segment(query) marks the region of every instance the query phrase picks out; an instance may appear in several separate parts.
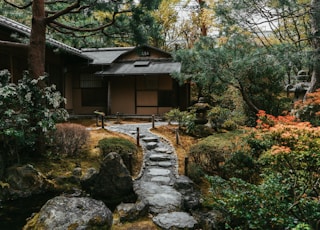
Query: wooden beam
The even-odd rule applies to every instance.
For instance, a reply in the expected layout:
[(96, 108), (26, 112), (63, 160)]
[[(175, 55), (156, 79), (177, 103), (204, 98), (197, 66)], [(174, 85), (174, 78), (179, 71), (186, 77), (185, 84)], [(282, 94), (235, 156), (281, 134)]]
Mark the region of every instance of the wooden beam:
[(29, 46), (30, 45), (16, 42), (6, 41), (0, 40), (0, 46), (5, 47), (9, 47), (24, 48), (28, 48)]

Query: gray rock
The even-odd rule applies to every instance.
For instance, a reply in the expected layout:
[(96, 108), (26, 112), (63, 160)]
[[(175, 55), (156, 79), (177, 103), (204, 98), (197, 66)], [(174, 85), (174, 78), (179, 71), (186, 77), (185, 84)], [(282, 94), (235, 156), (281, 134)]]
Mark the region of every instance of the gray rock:
[(139, 196), (139, 200), (144, 200), (148, 203), (150, 211), (150, 212), (154, 214), (170, 212), (180, 210), (182, 206), (182, 195), (170, 186), (165, 185), (161, 185), (155, 182), (141, 182), (143, 183), (135, 184), (135, 190), (136, 192)]
[(170, 230), (177, 229), (181, 229), (185, 230), (190, 229), (195, 229), (197, 222), (194, 218), (187, 213), (183, 212), (172, 212), (170, 213), (163, 213), (158, 215), (153, 218), (154, 223), (161, 227), (163, 229)]
[(171, 156), (167, 154), (151, 154), (149, 158), (150, 158), (151, 161), (166, 161), (171, 159)]
[(119, 205), (117, 207), (115, 212), (119, 217), (120, 222), (133, 221), (134, 221), (142, 217), (143, 217), (147, 216), (149, 208), (147, 203), (143, 201), (139, 201), (135, 203), (122, 203)]
[(81, 179), (82, 180), (84, 181), (90, 179), (93, 175), (98, 174), (98, 171), (94, 168), (88, 168), (84, 174), (83, 175)]
[(133, 182), (130, 174), (128, 170), (124, 164), (119, 154), (113, 152), (108, 154), (104, 159), (100, 168), (99, 173), (95, 174), (87, 180), (82, 181), (82, 187), (94, 197), (98, 197), (102, 199), (107, 203), (111, 202), (112, 203), (118, 204), (122, 202), (134, 202), (136, 199), (135, 195), (133, 191)]
[(225, 220), (222, 213), (218, 211), (214, 210), (210, 210), (205, 212), (197, 211), (192, 212), (193, 217), (197, 220), (198, 224), (201, 229), (224, 229), (225, 227)]
[(156, 176), (167, 176), (172, 172), (168, 169), (156, 168), (152, 168), (148, 169), (147, 175)]
[(141, 139), (145, 142), (158, 142), (159, 138), (158, 140), (158, 137), (145, 137)]
[(101, 229), (111, 229), (112, 223), (112, 213), (105, 205), (102, 201), (95, 200), (91, 198), (85, 197), (72, 197), (58, 196), (48, 201), (41, 209), (38, 215), (34, 217), (36, 219), (31, 219), (27, 224), (24, 229), (38, 229), (49, 230), (53, 229), (57, 230), (74, 229), (86, 229), (95, 227)]
[(146, 144), (146, 148), (149, 150), (151, 150), (157, 147), (158, 143), (156, 142), (149, 142)]
[(81, 167), (77, 167), (73, 169), (72, 173), (74, 176), (81, 177), (82, 173), (82, 171)]
[(43, 193), (53, 189), (55, 185), (49, 180), (41, 173), (30, 164), (21, 166), (13, 166), (7, 169), (5, 175), (4, 181), (8, 184), (8, 192), (11, 199), (31, 196), (31, 195)]
[(175, 182), (174, 187), (177, 191), (181, 193), (183, 198), (183, 207), (185, 211), (193, 210), (197, 208), (201, 205), (200, 202), (200, 191), (196, 187), (191, 179), (187, 177), (182, 175), (177, 178)]

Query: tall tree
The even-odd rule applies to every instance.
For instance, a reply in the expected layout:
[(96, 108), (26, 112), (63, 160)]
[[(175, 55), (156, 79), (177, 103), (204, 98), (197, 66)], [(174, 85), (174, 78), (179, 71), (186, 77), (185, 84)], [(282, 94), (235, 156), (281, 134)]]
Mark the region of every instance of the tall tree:
[[(93, 33), (98, 31), (103, 32), (107, 28), (111, 26), (115, 23), (117, 15), (130, 12), (131, 10), (129, 6), (132, 4), (132, 0), (114, 1), (87, 0), (83, 1), (79, 0), (68, 1), (62, 0), (53, 0), (53, 1), (37, 0), (30, 1), (20, 6), (20, 1), (8, 0), (3, 1), (13, 7), (23, 10), (27, 10), (31, 8), (32, 19), (28, 61), (30, 75), (36, 78), (45, 74), (45, 52), (46, 32), (48, 27), (60, 32), (65, 33), (81, 32), (82, 33)], [(89, 12), (100, 7), (105, 7), (105, 10), (112, 13), (112, 17), (107, 21), (99, 24), (91, 22), (85, 22), (85, 24), (80, 25), (71, 21), (72, 22), (66, 20), (68, 15), (83, 14), (85, 15)], [(39, 86), (44, 87), (43, 81)]]
[[(311, 86), (309, 90), (311, 92), (320, 87), (320, 70), (319, 72), (320, 60), (318, 52), (320, 47), (319, 36), (320, 19), (319, 0), (301, 0), (297, 1), (291, 0), (284, 1), (276, 0), (248, 1), (234, 0), (228, 2), (220, 0), (216, 5), (216, 15), (218, 15), (221, 27), (223, 28), (222, 33), (228, 37), (234, 32), (245, 31), (254, 35), (257, 43), (268, 48), (280, 44), (290, 44), (290, 49), (283, 53), (282, 57), (287, 60), (287, 75), (290, 76), (290, 71), (295, 74), (302, 69), (308, 69), (312, 74)], [(304, 60), (295, 58), (297, 56), (301, 56), (302, 53), (306, 53), (302, 56), (308, 57), (308, 62), (306, 66)]]

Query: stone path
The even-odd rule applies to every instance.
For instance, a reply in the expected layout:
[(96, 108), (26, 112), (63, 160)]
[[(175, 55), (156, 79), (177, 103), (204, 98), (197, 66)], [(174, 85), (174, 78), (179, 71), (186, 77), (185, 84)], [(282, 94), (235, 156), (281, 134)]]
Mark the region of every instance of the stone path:
[[(177, 157), (174, 149), (168, 141), (150, 132), (151, 123), (135, 124), (109, 125), (106, 129), (127, 134), (135, 138), (137, 137), (137, 128), (139, 128), (140, 144), (144, 151), (144, 162), (139, 176), (134, 182), (134, 189), (140, 200), (148, 204), (148, 212), (153, 215), (153, 221), (163, 229), (195, 229), (197, 222), (187, 211), (198, 204), (198, 193), (194, 191), (192, 182), (188, 177), (178, 175)], [(156, 126), (167, 124), (160, 122), (156, 122)]]

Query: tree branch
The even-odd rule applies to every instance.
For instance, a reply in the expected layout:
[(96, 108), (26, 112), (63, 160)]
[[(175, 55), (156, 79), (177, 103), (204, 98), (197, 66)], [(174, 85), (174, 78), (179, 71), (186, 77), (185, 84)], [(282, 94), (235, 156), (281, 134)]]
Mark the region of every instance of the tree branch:
[(113, 15), (112, 19), (110, 22), (100, 26), (93, 28), (82, 28), (70, 26), (66, 25), (56, 21), (52, 21), (48, 23), (48, 26), (53, 27), (51, 28), (56, 29), (56, 26), (70, 31), (86, 32), (90, 32), (101, 31), (105, 28), (106, 28), (114, 24), (115, 23), (115, 19), (116, 15), (124, 13), (132, 12), (129, 10), (124, 10), (126, 11), (114, 12)]
[[(49, 23), (53, 21), (63, 15), (67, 14), (73, 10), (79, 8), (80, 6), (80, 0), (78, 0), (69, 6), (60, 11), (57, 12), (51, 16), (46, 18), (47, 22)], [(48, 13), (47, 11), (46, 13)]]
[(20, 9), (25, 9), (29, 7), (33, 4), (33, 1), (31, 1), (25, 5), (21, 6), (15, 4), (7, 0), (4, 0), (4, 2), (13, 7)]

